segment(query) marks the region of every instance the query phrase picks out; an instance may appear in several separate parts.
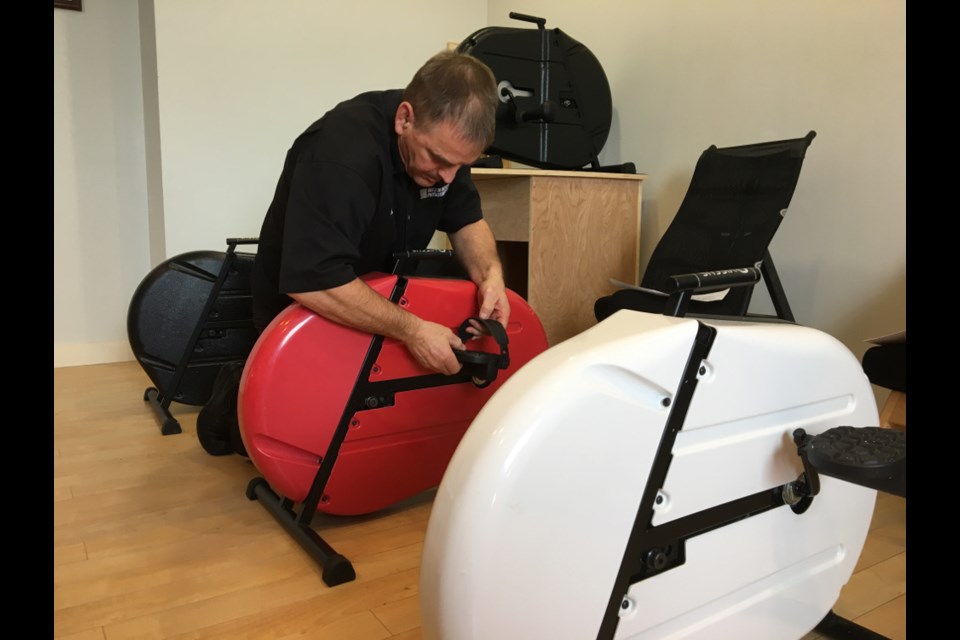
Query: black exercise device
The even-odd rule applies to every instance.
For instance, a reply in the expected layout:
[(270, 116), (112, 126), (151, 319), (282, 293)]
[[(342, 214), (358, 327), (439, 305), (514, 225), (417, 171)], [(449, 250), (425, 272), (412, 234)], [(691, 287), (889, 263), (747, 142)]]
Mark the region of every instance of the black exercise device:
[(251, 281), (253, 254), (236, 252), (237, 245), (257, 244), (257, 238), (228, 238), (226, 252), (200, 251), (184, 253), (164, 261), (149, 273), (135, 291), (128, 310), (127, 330), (132, 352), (155, 386), (145, 389), (143, 398), (154, 410), (163, 435), (181, 433), (181, 427), (170, 411), (170, 402), (202, 406), (209, 400), (214, 382), (222, 366), (228, 363), (244, 362), (258, 336), (253, 323)]
[(495, 140), (487, 152), (543, 169), (590, 170), (624, 173), (637, 173), (633, 163), (601, 167), (598, 157), (607, 139), (612, 121), (612, 100), (609, 83), (598, 60), (587, 47), (559, 29), (545, 29), (546, 19), (512, 12), (510, 18), (535, 24), (538, 28), (488, 27), (476, 31), (462, 41), (456, 51), (476, 57), (489, 66), (498, 82), (499, 104)]

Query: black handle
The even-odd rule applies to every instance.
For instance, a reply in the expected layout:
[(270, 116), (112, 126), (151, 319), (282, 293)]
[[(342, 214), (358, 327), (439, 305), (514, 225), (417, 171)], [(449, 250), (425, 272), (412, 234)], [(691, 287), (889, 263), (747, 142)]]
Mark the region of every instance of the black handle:
[(699, 272), (670, 276), (672, 283), (672, 290), (668, 289), (670, 294), (663, 314), (676, 317), (683, 317), (686, 313), (691, 297), (695, 294), (721, 290), (738, 286), (754, 285), (758, 282), (761, 276), (759, 269), (752, 267)]
[(523, 110), (518, 107), (515, 116), (518, 123), (537, 121), (541, 121), (547, 123), (553, 123), (556, 118), (556, 112), (552, 101), (548, 100), (544, 100), (542, 104), (527, 110)]
[(443, 260), (453, 258), (453, 250), (425, 249), (420, 250), (410, 250), (393, 253), (393, 258), (397, 260)]
[(229, 245), (240, 245), (259, 244), (259, 237), (245, 237), (243, 238), (227, 238), (225, 242)]
[(427, 249), (421, 249), (419, 250), (406, 250), (393, 253), (392, 256), (395, 260), (393, 274), (398, 275), (408, 275), (414, 273), (417, 264), (421, 261), (426, 261), (447, 260), (452, 258), (455, 253), (451, 250)]
[(508, 16), (512, 19), (534, 23), (538, 25), (538, 27), (542, 29), (545, 25), (546, 19), (532, 16), (525, 14), (514, 12), (510, 12)]
[(688, 291), (695, 293), (702, 293), (720, 290), (732, 287), (752, 285), (759, 282), (761, 275), (758, 269), (751, 267), (729, 269), (691, 273), (671, 276), (674, 286), (671, 292)]

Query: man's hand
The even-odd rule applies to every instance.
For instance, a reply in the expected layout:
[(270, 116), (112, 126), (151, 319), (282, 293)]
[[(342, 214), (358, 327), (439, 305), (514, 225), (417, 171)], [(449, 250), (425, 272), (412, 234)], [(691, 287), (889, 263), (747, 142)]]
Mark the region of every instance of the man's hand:
[[(497, 254), (495, 239), (485, 220), (478, 220), (449, 235), (455, 253), (478, 288), (479, 318), (496, 320), (506, 328), (509, 321), (510, 307), (506, 293), (502, 267)], [(472, 323), (467, 331), (477, 337), (485, 333), (478, 323)]]
[[(498, 274), (479, 284), (477, 293), (478, 303), (480, 309), (478, 314), (481, 319), (489, 319), (497, 321), (506, 329), (510, 314), (510, 308), (503, 279)], [(486, 335), (486, 330), (478, 323), (472, 321), (466, 331), (474, 336)]]
[(448, 375), (452, 375), (460, 371), (462, 366), (451, 349), (461, 350), (465, 348), (461, 339), (448, 328), (439, 324), (428, 321), (422, 321), (413, 336), (405, 343), (408, 349), (421, 366)]
[(505, 327), (509, 320), (510, 308), (503, 279), (499, 275), (489, 279), (481, 284), (478, 288), (479, 317), (483, 319), (490, 319), (495, 320)]

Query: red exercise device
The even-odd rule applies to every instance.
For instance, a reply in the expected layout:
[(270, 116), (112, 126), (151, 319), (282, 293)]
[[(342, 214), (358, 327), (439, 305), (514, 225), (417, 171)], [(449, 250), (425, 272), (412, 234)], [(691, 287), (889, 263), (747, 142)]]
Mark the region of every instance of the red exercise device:
[[(451, 377), (421, 368), (402, 342), (353, 330), (326, 319), (295, 303), (288, 307), (265, 329), (248, 357), (241, 382), (238, 409), (242, 439), (252, 461), (264, 477), (252, 480), (247, 489), (249, 499), (258, 499), (323, 567), (323, 580), (330, 586), (354, 579), (353, 567), (309, 526), (314, 513), (357, 515), (374, 512), (438, 485), (460, 439), (486, 401), (511, 374), (547, 348), (546, 332), (530, 306), (515, 292), (507, 290), (511, 311), (508, 327), (478, 319), (477, 285), (467, 280), (400, 276), (375, 273), (362, 278), (373, 290), (420, 317), (451, 328), (463, 338), (468, 350), (457, 354), (464, 367)], [(490, 334), (471, 340), (465, 330), (470, 318), (485, 326)]]

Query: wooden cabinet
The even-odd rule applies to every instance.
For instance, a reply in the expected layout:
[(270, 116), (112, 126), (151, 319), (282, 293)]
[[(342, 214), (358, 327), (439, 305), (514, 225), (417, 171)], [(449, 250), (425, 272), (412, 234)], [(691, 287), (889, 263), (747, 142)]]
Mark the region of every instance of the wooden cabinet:
[(645, 176), (589, 172), (506, 169), (473, 169), (472, 176), (481, 196), (484, 214), (496, 237), (507, 286), (526, 298), (542, 321), (550, 344), (554, 345), (596, 324), (593, 308), (596, 299), (613, 292), (610, 277), (634, 284), (638, 281), (642, 185)]

